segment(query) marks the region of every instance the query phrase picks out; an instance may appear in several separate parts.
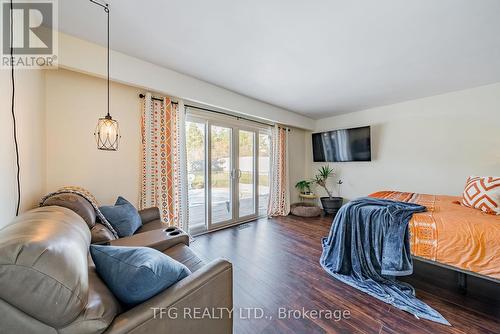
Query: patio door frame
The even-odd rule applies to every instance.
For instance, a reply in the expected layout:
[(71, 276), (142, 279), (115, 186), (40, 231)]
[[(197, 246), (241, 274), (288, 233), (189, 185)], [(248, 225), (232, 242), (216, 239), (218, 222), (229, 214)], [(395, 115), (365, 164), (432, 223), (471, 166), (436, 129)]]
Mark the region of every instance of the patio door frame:
[[(259, 134), (263, 134), (270, 135), (271, 128), (246, 120), (236, 119), (230, 116), (223, 116), (201, 111), (191, 108), (187, 108), (186, 122), (195, 122), (204, 124), (205, 132), (205, 166), (204, 170), (205, 190), (205, 229), (200, 229), (190, 230), (191, 234), (196, 235), (210, 232), (230, 226), (239, 224), (257, 219), (259, 214)], [(211, 148), (211, 130), (212, 126), (217, 126), (231, 129), (230, 167), (231, 175), (230, 179), (231, 203), (231, 218), (217, 223), (213, 223), (212, 218), (212, 197)], [(252, 214), (239, 217), (239, 177), (236, 175), (239, 170), (239, 130), (252, 132), (254, 137), (253, 144), (253, 192), (254, 210)]]

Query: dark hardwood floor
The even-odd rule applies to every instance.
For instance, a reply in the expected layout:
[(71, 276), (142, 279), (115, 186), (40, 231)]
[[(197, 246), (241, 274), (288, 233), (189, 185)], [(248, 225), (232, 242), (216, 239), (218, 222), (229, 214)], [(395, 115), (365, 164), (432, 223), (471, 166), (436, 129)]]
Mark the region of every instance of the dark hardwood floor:
[[(191, 246), (202, 258), (208, 261), (223, 256), (234, 264), (234, 333), (391, 333), (500, 333), (499, 308), (498, 299), (476, 298), (434, 285), (432, 279), (420, 279), (417, 274), (407, 279), (417, 288), (417, 296), (443, 314), (453, 326), (449, 327), (418, 318), (384, 303), (332, 278), (322, 268), (319, 263), (321, 251), (320, 239), (327, 235), (331, 224), (331, 218), (302, 218), (290, 216), (276, 219), (266, 219), (196, 237)], [(291, 310), (311, 310), (350, 311), (350, 316), (339, 320), (333, 315), (324, 313), (319, 320), (312, 316), (280, 319), (280, 308)], [(246, 308), (257, 308), (253, 317)], [(262, 310), (265, 317), (259, 319)]]

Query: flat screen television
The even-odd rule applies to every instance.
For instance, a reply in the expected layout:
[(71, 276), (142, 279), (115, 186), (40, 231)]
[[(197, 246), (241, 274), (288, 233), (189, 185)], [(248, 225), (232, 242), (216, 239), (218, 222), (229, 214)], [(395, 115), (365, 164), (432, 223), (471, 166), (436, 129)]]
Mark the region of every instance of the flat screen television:
[(360, 161), (371, 161), (371, 151), (370, 126), (365, 127), (337, 130), (312, 134), (313, 152), (313, 156), (314, 162), (337, 162)]

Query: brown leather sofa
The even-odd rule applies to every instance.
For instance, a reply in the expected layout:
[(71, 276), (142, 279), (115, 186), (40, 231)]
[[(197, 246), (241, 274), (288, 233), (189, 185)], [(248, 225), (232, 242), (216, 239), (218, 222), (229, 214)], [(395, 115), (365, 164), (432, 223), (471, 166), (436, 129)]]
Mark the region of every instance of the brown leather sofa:
[[(0, 230), (0, 333), (58, 333), (62, 334), (83, 333), (213, 333), (221, 334), (232, 333), (232, 264), (222, 259), (204, 263), (189, 247), (189, 238), (183, 231), (176, 229), (149, 229), (156, 216), (154, 209), (141, 213), (145, 230), (130, 237), (113, 240), (109, 244), (154, 247), (184, 264), (191, 270), (192, 274), (143, 303), (130, 308), (118, 301), (97, 274), (89, 252), (91, 237), (88, 222), (73, 210), (59, 206), (44, 206), (25, 213)], [(200, 311), (210, 310), (212, 316), (200, 316)], [(214, 314), (214, 310), (221, 310)]]
[[(46, 198), (42, 204), (42, 206), (61, 206), (70, 209), (80, 215), (87, 225), (91, 232), (91, 243), (96, 244), (108, 243), (109, 242), (116, 239), (111, 231), (104, 225), (100, 222), (92, 205), (83, 197), (75, 193), (59, 193)], [(161, 222), (159, 208), (153, 207), (138, 211), (142, 221), (142, 225), (135, 233), (135, 235), (146, 232), (158, 230), (167, 228), (168, 226)]]

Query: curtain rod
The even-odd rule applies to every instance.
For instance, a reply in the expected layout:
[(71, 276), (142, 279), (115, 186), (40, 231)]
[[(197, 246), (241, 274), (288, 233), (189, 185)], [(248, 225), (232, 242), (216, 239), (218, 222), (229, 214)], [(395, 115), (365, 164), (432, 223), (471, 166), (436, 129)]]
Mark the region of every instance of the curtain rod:
[[(243, 117), (234, 115), (227, 113), (211, 109), (209, 109), (192, 105), (186, 104), (185, 103), (185, 107), (187, 107), (201, 110), (219, 114), (224, 115), (238, 119), (238, 120), (241, 119), (260, 124), (268, 126), (273, 126), (273, 124), (258, 121)], [(152, 97), (153, 100), (162, 101), (164, 100), (162, 98)], [(138, 97), (142, 99), (145, 98), (145, 95), (141, 93)], [(289, 128), (284, 128), (286, 127), (278, 126), (281, 128), (288, 129), (286, 130), (291, 131)], [(170, 103), (174, 104), (178, 104), (178, 102), (171, 101), (173, 102)]]

